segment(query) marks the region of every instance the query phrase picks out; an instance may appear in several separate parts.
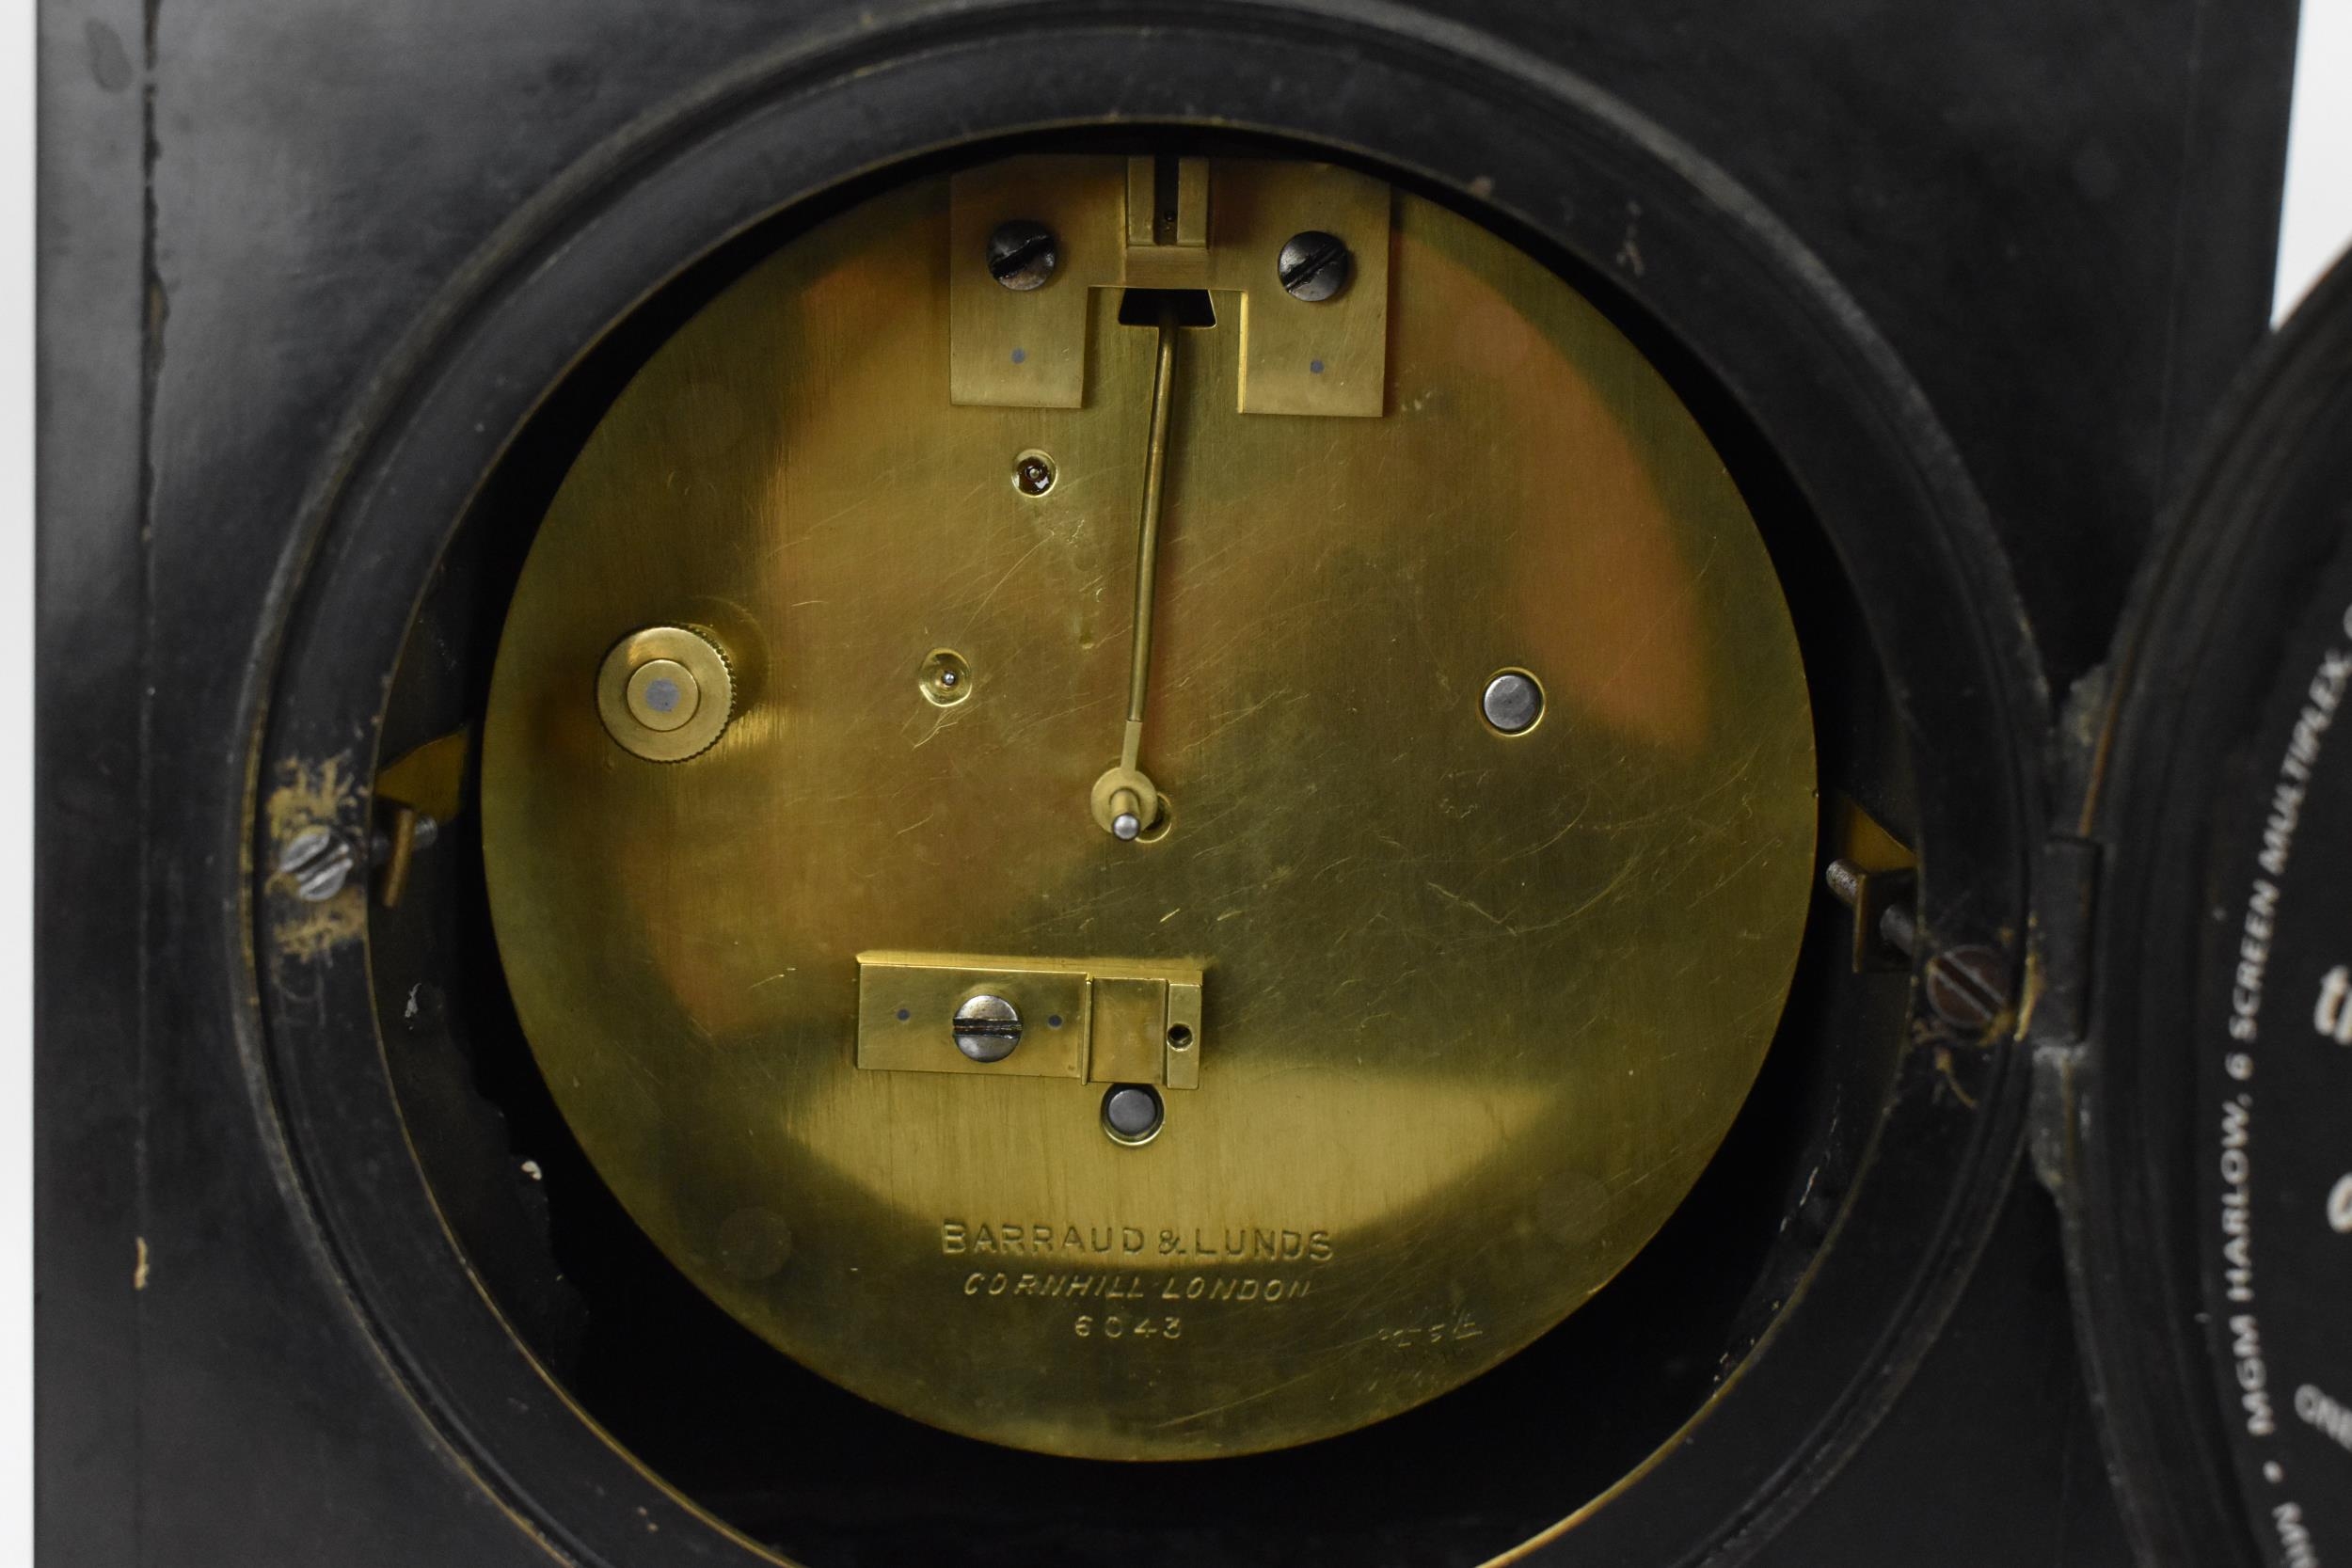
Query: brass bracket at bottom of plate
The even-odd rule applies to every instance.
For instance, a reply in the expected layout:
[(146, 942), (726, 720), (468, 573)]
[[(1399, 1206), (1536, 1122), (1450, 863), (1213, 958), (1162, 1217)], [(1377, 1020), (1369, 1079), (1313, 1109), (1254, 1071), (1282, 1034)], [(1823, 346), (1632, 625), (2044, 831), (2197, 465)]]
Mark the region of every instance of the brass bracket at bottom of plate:
[[(856, 1064), (862, 1069), (1073, 1079), (1092, 1083), (1144, 1083), (1179, 1090), (1199, 1086), (1203, 973), (1198, 964), (1152, 960), (1032, 958), (900, 952), (860, 953)], [(958, 1027), (959, 1013), (984, 997), (1002, 1001), (968, 1037), (991, 1052), (1010, 1042), (993, 1060), (969, 1053)]]

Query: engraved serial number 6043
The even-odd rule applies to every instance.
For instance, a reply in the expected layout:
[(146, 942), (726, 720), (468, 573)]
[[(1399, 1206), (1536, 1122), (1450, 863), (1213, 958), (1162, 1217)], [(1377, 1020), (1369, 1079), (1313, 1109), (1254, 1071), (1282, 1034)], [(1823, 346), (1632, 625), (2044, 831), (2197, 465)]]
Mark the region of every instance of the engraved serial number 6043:
[(1073, 1332), (1076, 1337), (1085, 1338), (1099, 1336), (1106, 1338), (1180, 1338), (1182, 1334), (1182, 1319), (1174, 1316), (1156, 1318), (1143, 1314), (1131, 1318), (1117, 1314), (1098, 1318), (1090, 1314), (1081, 1314), (1073, 1322)]

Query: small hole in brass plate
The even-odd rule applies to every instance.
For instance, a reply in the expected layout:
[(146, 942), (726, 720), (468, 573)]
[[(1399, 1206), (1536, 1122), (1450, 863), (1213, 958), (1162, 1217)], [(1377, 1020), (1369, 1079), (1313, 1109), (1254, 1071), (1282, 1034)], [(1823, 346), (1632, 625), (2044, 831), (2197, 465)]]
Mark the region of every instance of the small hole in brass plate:
[(1157, 795), (1157, 812), (1151, 824), (1140, 831), (1134, 842), (1140, 844), (1157, 843), (1166, 837), (1172, 827), (1173, 807), (1171, 799), (1163, 791)]
[(935, 706), (945, 707), (956, 705), (968, 698), (975, 683), (967, 662), (953, 650), (940, 649), (931, 652), (924, 661), (918, 685), (923, 696)]
[(1189, 1049), (1193, 1041), (1192, 1032), (1188, 1026), (1179, 1023), (1170, 1026), (1167, 1032), (1167, 1042), (1170, 1049), (1181, 1051)]
[(1129, 1147), (1141, 1147), (1157, 1137), (1165, 1126), (1165, 1104), (1157, 1090), (1147, 1085), (1119, 1084), (1106, 1091), (1102, 1103), (1101, 1124), (1105, 1134), (1115, 1142)]
[(1015, 458), (1011, 472), (1011, 481), (1016, 491), (1025, 497), (1035, 498), (1042, 497), (1052, 490), (1057, 479), (1057, 469), (1051, 454), (1033, 449), (1020, 452)]

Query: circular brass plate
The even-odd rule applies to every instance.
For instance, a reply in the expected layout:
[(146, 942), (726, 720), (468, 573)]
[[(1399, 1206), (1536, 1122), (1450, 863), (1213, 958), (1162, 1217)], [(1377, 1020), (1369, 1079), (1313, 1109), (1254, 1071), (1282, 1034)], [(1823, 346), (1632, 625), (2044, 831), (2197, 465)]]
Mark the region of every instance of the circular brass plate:
[[(1241, 303), (1220, 293), (1215, 327), (1184, 330), (1169, 435), (1150, 705), (1139, 766), (1184, 807), (1154, 842), (1120, 843), (1093, 821), (1089, 791), (1120, 756), (1156, 334), (1119, 325), (1116, 290), (1094, 293), (1083, 406), (1041, 409), (950, 404), (947, 183), (933, 180), (879, 197), (780, 250), (692, 319), (640, 372), (585, 447), (538, 536), (506, 624), (485, 734), (484, 831), (494, 920), (517, 1010), (555, 1098), (596, 1166), (650, 1237), (711, 1297), (786, 1353), (873, 1401), (957, 1432), (1067, 1455), (1153, 1460), (1261, 1450), (1351, 1430), (1444, 1392), (1519, 1350), (1602, 1288), (1676, 1209), (1732, 1122), (1777, 1025), (1809, 904), (1816, 812), (1807, 690), (1786, 603), (1741, 497), (1692, 417), (1625, 338), (1551, 272), (1470, 222), (1408, 195), (1394, 198), (1384, 414), (1356, 418), (1238, 413)], [(1104, 1135), (1104, 1081), (858, 1066), (859, 954), (888, 951), (1184, 962), (1203, 971), (1196, 1088), (1164, 1088), (1165, 1125), (1140, 1148)], [(612, 746), (589, 695), (605, 652), (630, 628), (680, 620), (713, 628), (739, 683), (734, 722), (691, 763), (655, 767)], [(1544, 721), (1505, 737), (1481, 713), (1485, 682), (1507, 667), (1541, 679)], [(917, 677), (942, 647), (969, 663), (969, 699), (939, 707)], [(1038, 498), (1003, 483), (1007, 453), (1052, 451), (1057, 483)], [(1033, 1025), (1007, 1068), (1050, 1048)]]

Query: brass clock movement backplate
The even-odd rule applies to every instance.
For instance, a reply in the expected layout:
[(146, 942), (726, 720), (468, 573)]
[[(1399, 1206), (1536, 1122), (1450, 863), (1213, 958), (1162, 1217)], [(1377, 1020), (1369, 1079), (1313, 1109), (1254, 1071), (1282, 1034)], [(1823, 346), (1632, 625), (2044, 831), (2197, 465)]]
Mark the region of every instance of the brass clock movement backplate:
[(497, 936), (520, 1019), (562, 1113), (632, 1216), (702, 1291), (784, 1352), (867, 1399), (955, 1432), (1060, 1454), (1138, 1460), (1247, 1453), (1342, 1433), (1406, 1409), (1501, 1363), (1600, 1290), (1677, 1208), (1731, 1124), (1777, 1026), (1808, 909), (1816, 815), (1808, 692), (1787, 605), (1741, 496), (1691, 415), (1624, 336), (1554, 274), (1466, 218), (1355, 173), (1285, 162), (1027, 158), (892, 190), (790, 242), (703, 309), (638, 373), (587, 443), (538, 533), (506, 623), (484, 737), (484, 845)]

